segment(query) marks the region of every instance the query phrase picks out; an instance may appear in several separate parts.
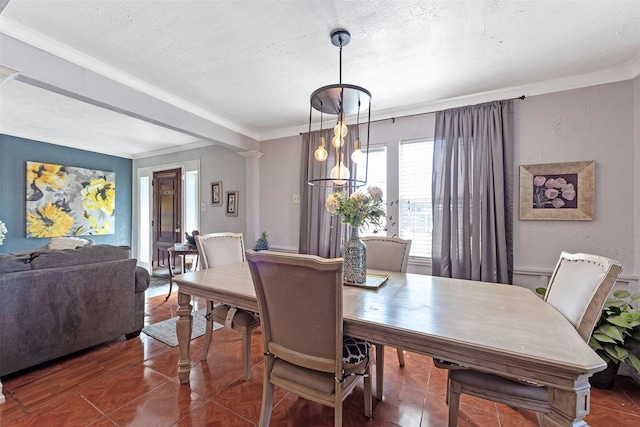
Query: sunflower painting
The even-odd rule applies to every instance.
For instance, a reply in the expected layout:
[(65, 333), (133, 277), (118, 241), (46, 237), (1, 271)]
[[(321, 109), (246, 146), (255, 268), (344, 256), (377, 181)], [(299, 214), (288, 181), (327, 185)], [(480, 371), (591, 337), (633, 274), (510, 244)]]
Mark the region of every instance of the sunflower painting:
[(37, 162), (27, 162), (26, 171), (26, 237), (52, 237), (109, 234), (114, 234), (115, 210), (115, 173), (89, 169)]

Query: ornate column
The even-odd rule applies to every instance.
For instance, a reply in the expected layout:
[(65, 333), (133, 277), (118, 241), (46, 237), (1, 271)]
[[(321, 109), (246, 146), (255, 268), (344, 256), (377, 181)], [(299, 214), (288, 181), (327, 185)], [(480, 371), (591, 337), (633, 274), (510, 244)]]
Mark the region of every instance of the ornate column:
[(259, 159), (265, 154), (255, 150), (251, 150), (238, 153), (242, 156), (246, 158), (246, 192), (245, 207), (246, 205), (245, 244), (249, 250), (253, 248), (253, 243), (259, 237), (260, 231), (260, 167)]

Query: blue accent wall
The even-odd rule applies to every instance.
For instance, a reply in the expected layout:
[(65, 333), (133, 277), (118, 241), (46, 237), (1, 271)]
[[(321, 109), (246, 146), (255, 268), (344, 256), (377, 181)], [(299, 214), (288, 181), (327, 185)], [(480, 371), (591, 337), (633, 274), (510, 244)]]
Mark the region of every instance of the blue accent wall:
[(119, 157), (102, 154), (0, 134), (0, 220), (6, 224), (8, 231), (3, 244), (0, 248), (0, 253), (7, 253), (32, 249), (47, 244), (50, 238), (26, 238), (25, 224), (26, 198), (26, 161), (42, 162), (115, 172), (116, 188), (115, 221), (115, 234), (88, 236), (98, 244), (131, 245), (132, 225), (132, 160)]

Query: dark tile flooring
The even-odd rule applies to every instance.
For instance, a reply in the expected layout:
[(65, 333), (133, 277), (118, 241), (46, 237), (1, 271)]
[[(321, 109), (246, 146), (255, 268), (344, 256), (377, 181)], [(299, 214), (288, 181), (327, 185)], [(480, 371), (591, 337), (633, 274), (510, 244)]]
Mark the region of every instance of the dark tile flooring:
[[(129, 341), (121, 340), (96, 347), (36, 368), (2, 378), (6, 402), (0, 405), (0, 426), (22, 426), (145, 426), (255, 426), (259, 418), (262, 384), (262, 344), (259, 329), (253, 336), (251, 381), (242, 380), (241, 345), (239, 333), (223, 329), (214, 332), (214, 343), (205, 362), (199, 360), (202, 353), (203, 337), (193, 340), (191, 344), (193, 364), (190, 385), (180, 385), (177, 375), (178, 350), (143, 334)], [(398, 367), (395, 349), (388, 348), (385, 360), (385, 387), (382, 401), (374, 401), (373, 418), (368, 419), (363, 415), (362, 389), (358, 388), (345, 401), (344, 426), (447, 426), (447, 407), (445, 403), (445, 372), (434, 367), (429, 357), (407, 352), (405, 368)], [(623, 377), (619, 377), (613, 390), (592, 389), (591, 413), (585, 420), (593, 427), (626, 426), (640, 426), (640, 386)], [(537, 426), (535, 413), (463, 395), (458, 426)], [(276, 388), (271, 426), (331, 426), (334, 422), (332, 409), (302, 399)], [(171, 298), (165, 302), (167, 286), (148, 290), (145, 324), (152, 324), (175, 316), (177, 308), (175, 287)], [(204, 300), (195, 300), (194, 309), (204, 308)]]

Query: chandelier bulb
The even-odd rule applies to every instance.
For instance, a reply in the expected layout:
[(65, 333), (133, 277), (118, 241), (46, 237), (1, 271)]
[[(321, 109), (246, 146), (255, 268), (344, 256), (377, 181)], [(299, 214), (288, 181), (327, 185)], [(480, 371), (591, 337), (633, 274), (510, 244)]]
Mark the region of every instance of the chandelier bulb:
[(347, 125), (343, 123), (345, 122), (340, 120), (334, 128), (334, 135), (336, 136), (340, 136), (343, 138), (347, 135), (348, 131)]
[(328, 155), (328, 154), (323, 145), (319, 146), (315, 152), (315, 158), (316, 160), (321, 162), (327, 159)]
[(341, 185), (345, 184), (350, 177), (350, 173), (348, 169), (341, 160), (334, 168), (332, 168), (330, 176), (333, 181), (337, 185)]
[(332, 144), (335, 148), (339, 148), (343, 146), (344, 144), (344, 138), (339, 137), (338, 135), (334, 135), (332, 139)]
[(358, 148), (356, 148), (353, 152), (351, 156), (351, 158), (354, 163), (358, 164), (364, 160), (364, 153)]

